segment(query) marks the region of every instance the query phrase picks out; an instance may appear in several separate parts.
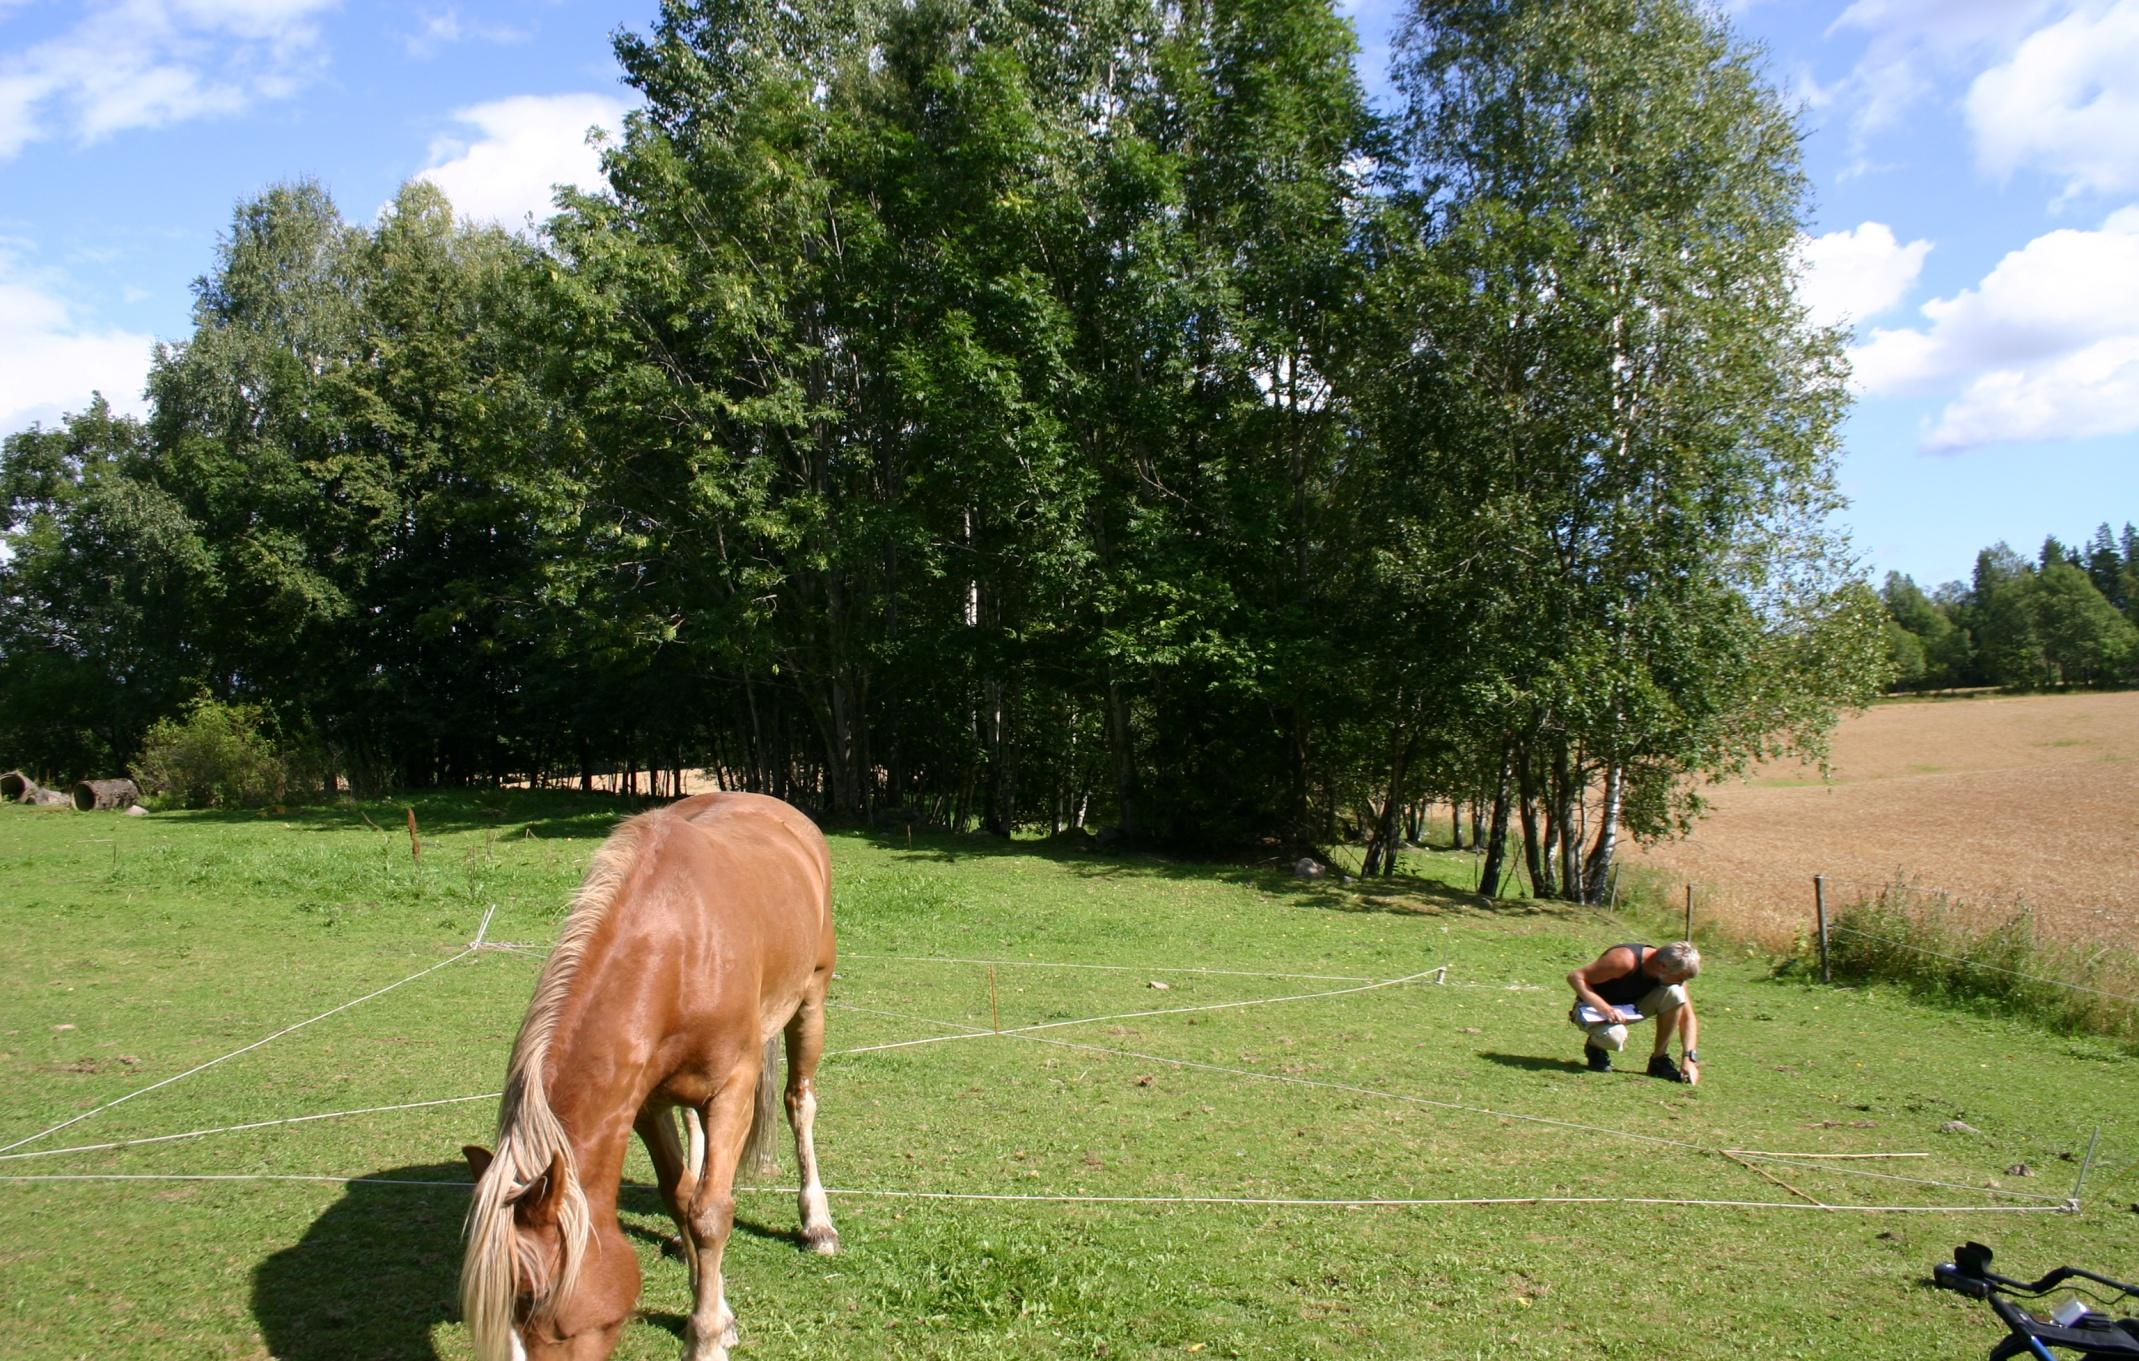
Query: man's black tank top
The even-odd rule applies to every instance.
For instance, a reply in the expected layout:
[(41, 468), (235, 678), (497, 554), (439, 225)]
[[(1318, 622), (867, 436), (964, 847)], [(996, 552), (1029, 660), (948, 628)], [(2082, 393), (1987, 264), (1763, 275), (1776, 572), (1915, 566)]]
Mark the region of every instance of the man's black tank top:
[(1653, 947), (1637, 943), (1626, 943), (1612, 948), (1625, 948), (1633, 951), (1635, 962), (1634, 970), (1623, 977), (1592, 986), (1597, 995), (1614, 1006), (1629, 1006), (1637, 1003), (1657, 986), (1657, 982), (1642, 971), (1642, 965), (1647, 955), (1653, 952)]

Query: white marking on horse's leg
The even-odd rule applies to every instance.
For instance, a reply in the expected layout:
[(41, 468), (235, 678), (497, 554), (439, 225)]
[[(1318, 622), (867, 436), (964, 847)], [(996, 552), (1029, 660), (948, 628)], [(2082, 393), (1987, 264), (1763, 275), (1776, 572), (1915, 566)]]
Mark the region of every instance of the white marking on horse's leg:
[(795, 1136), (800, 1188), (798, 1199), (804, 1240), (813, 1250), (824, 1255), (837, 1254), (839, 1237), (830, 1217), (828, 1199), (820, 1177), (813, 1141), (813, 1128), (817, 1102), (812, 1079), (802, 1079), (790, 1088), (787, 1102)]
[(704, 1175), (705, 1166), (706, 1144), (703, 1123), (697, 1108), (686, 1106), (683, 1110), (683, 1117), (688, 1136), (688, 1145), (685, 1163), (686, 1174), (695, 1182)]

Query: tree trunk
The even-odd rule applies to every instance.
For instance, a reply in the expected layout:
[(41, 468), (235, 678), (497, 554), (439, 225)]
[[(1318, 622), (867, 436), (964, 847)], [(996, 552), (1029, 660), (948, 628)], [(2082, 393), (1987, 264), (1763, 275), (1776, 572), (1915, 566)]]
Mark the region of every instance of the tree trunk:
[(1398, 833), (1402, 791), (1414, 742), (1407, 736), (1399, 743), (1391, 765), (1388, 787), (1377, 816), (1365, 863), (1362, 867), (1362, 877), (1372, 877), (1378, 872), (1381, 877), (1391, 877), (1397, 858), (1396, 838)]
[(1530, 879), (1531, 895), (1538, 898), (1551, 896), (1552, 884), (1538, 833), (1535, 784), (1530, 753), (1525, 749), (1518, 754), (1519, 815), (1523, 831), (1525, 860)]
[(1616, 848), (1616, 831), (1623, 799), (1624, 768), (1616, 763), (1608, 767), (1604, 797), (1597, 837), (1586, 863), (1584, 901), (1595, 904), (1604, 898)]
[(140, 789), (131, 779), (109, 779), (79, 782), (72, 789), (72, 801), (75, 808), (82, 812), (121, 810), (132, 806), (140, 801)]
[(1510, 783), (1507, 753), (1505, 747), (1501, 756), (1499, 776), (1491, 802), (1490, 828), (1485, 839), (1486, 855), (1481, 869), (1480, 892), (1489, 900), (1497, 894), (1505, 859), (1510, 793)]
[(1575, 766), (1564, 743), (1559, 743), (1556, 750), (1553, 775), (1554, 817), (1558, 838), (1560, 886), (1564, 897), (1571, 901), (1582, 901), (1583, 895), (1581, 838), (1576, 821), (1580, 800), (1574, 777)]
[(1136, 806), (1138, 795), (1127, 699), (1119, 680), (1109, 679), (1107, 694), (1107, 732), (1110, 756), (1114, 769), (1120, 834), (1125, 842), (1133, 842), (1139, 833)]

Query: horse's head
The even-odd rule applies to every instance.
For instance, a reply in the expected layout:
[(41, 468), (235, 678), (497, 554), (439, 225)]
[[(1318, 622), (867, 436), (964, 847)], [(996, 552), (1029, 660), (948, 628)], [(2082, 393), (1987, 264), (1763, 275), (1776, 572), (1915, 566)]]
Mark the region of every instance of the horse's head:
[(469, 1145), (462, 1150), (478, 1183), (462, 1277), (462, 1311), (480, 1361), (604, 1361), (614, 1350), (640, 1291), (641, 1276), (636, 1253), (612, 1220), (599, 1227), (588, 1224), (587, 1207), (564, 1153), (555, 1154), (547, 1170), (518, 1185), (486, 1149)]

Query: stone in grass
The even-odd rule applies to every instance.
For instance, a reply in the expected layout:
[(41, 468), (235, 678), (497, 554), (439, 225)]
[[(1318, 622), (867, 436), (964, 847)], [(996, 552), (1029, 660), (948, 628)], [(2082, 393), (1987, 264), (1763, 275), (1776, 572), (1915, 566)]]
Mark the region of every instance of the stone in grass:
[(1163, 991), (1170, 990), (1170, 985), (1165, 982), (1157, 980), (1151, 980), (1147, 985), (1149, 989)]
[(1326, 867), (1319, 862), (1309, 857), (1301, 857), (1292, 869), (1296, 877), (1307, 880), (1321, 880), (1327, 875)]
[(125, 816), (132, 817), (148, 817), (148, 810), (143, 806), (137, 803), (130, 806), (125, 810)]
[(2006, 1170), (2008, 1175), (2020, 1177), (2032, 1177), (2035, 1173), (2033, 1168), (2025, 1162), (2020, 1162), (2009, 1166)]
[(1951, 1120), (1944, 1123), (1940, 1126), (1940, 1132), (1955, 1134), (1977, 1134), (1981, 1132), (1977, 1129), (1960, 1120)]

